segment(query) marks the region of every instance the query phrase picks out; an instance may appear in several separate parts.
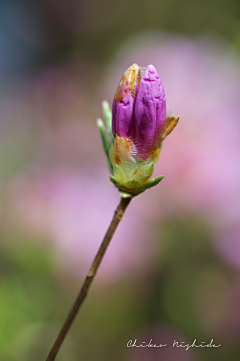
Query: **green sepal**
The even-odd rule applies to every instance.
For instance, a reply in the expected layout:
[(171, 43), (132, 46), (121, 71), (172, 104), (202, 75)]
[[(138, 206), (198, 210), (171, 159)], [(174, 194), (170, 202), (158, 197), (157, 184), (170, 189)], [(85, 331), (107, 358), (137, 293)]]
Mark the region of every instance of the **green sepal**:
[(151, 162), (144, 165), (140, 165), (138, 166), (136, 174), (135, 173), (134, 178), (136, 181), (140, 181), (141, 183), (145, 182), (151, 177), (154, 170), (154, 164), (155, 163)]
[(146, 182), (142, 187), (142, 189), (144, 189), (145, 190), (157, 185), (164, 177), (165, 176), (160, 176), (158, 177), (157, 177), (153, 179)]
[(102, 104), (102, 110), (106, 124), (107, 129), (109, 137), (110, 137), (112, 144), (114, 141), (114, 137), (112, 131), (112, 113), (108, 102), (107, 101), (103, 101)]
[(138, 195), (148, 189), (153, 187), (159, 183), (164, 177), (165, 176), (160, 176), (148, 181), (143, 184), (141, 184), (138, 182), (134, 180), (129, 181), (124, 183), (120, 183), (115, 176), (110, 176), (110, 181), (119, 189), (120, 193), (120, 195), (124, 198), (130, 198)]
[(107, 131), (102, 120), (99, 117), (97, 120), (97, 125), (99, 129), (102, 142), (105, 153), (107, 157), (107, 165), (111, 174), (113, 174), (113, 169), (112, 165), (110, 161), (109, 155), (109, 151), (111, 146), (111, 142), (109, 141), (106, 133)]
[(134, 196), (129, 193), (119, 190), (120, 194), (122, 198), (131, 198)]
[(119, 183), (116, 177), (112, 176), (110, 176), (110, 180), (118, 189), (122, 187), (121, 183)]
[(141, 186), (139, 182), (135, 180), (132, 180), (128, 181), (124, 183), (124, 187), (130, 190), (135, 190), (140, 188)]
[(121, 182), (124, 183), (126, 179), (126, 176), (124, 172), (121, 167), (119, 167), (116, 163), (113, 167), (113, 173), (116, 178), (117, 179)]

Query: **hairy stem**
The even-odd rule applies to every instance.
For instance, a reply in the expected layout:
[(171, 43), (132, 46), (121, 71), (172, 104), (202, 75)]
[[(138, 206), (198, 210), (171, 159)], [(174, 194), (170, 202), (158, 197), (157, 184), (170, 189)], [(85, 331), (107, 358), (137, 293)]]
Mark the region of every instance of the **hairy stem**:
[(71, 309), (69, 314), (58, 335), (45, 361), (51, 361), (55, 360), (55, 358), (76, 316), (78, 311), (84, 300), (87, 294), (89, 288), (96, 274), (100, 264), (103, 258), (107, 248), (122, 217), (126, 209), (130, 202), (131, 198), (121, 198), (119, 205), (117, 207), (112, 220), (108, 229), (100, 246), (87, 275), (80, 291)]

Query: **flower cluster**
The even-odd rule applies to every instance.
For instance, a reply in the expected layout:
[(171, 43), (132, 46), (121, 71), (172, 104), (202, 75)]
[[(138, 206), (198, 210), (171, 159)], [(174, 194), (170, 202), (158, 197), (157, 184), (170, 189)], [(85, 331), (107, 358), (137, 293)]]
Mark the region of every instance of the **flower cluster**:
[(99, 118), (98, 123), (103, 143), (108, 159), (109, 169), (113, 175), (110, 179), (120, 191), (122, 196), (131, 197), (139, 194), (145, 190), (159, 183), (163, 176), (149, 180), (152, 175), (157, 161), (159, 157), (162, 141), (173, 129), (178, 122), (179, 116), (172, 115), (168, 117), (166, 115), (166, 103), (165, 94), (160, 76), (154, 66), (150, 65), (145, 69), (134, 63), (124, 74), (119, 84), (113, 100), (112, 115), (106, 102), (104, 102), (103, 107), (107, 128), (105, 128), (103, 123)]

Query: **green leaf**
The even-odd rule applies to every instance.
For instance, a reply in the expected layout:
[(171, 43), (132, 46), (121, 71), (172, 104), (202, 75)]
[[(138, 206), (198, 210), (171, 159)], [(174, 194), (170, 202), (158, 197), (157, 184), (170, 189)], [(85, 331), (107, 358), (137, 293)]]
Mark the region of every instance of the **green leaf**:
[(102, 110), (106, 124), (109, 137), (110, 137), (112, 144), (114, 141), (114, 137), (112, 131), (112, 113), (108, 102), (107, 101), (103, 101), (102, 104)]
[(111, 146), (111, 144), (107, 137), (106, 133), (106, 129), (103, 122), (99, 117), (97, 120), (97, 125), (99, 129), (102, 142), (105, 153), (107, 157), (107, 163), (110, 173), (113, 174), (113, 168), (110, 161), (109, 156), (109, 150)]

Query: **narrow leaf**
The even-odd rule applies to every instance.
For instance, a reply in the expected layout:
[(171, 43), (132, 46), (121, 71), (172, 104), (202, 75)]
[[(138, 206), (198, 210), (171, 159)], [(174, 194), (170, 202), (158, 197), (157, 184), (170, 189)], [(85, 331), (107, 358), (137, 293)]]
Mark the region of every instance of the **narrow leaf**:
[(106, 124), (107, 130), (112, 143), (114, 142), (114, 137), (112, 131), (112, 113), (108, 102), (107, 101), (103, 101), (102, 104), (102, 110)]
[(109, 158), (109, 150), (111, 146), (111, 144), (107, 138), (106, 131), (106, 129), (103, 122), (99, 117), (97, 120), (97, 125), (99, 129), (102, 142), (105, 153), (107, 157), (107, 163), (109, 170), (111, 174), (113, 173), (113, 169)]

